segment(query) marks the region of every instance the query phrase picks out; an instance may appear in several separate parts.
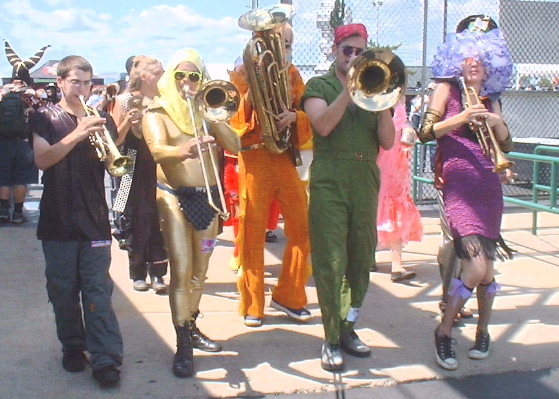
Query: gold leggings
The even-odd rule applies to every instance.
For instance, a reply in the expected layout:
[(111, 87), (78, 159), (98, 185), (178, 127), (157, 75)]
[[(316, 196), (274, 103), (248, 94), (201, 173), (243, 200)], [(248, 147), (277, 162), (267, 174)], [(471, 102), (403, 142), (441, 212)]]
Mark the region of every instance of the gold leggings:
[(178, 198), (174, 195), (158, 188), (157, 193), (157, 203), (161, 227), (169, 259), (171, 276), (169, 290), (169, 297), (173, 323), (178, 326), (182, 326), (187, 322), (192, 320), (192, 316), (198, 309), (204, 286), (210, 258), (215, 244), (218, 231), (217, 216), (206, 230), (196, 230), (186, 218), (179, 206)]

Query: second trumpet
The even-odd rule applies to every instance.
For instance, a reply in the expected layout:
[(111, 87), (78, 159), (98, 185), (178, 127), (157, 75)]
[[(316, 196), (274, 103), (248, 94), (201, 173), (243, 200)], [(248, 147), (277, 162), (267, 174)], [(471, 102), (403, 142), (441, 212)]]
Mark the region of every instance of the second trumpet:
[[(105, 166), (109, 174), (116, 177), (122, 176), (132, 170), (133, 162), (130, 157), (121, 155), (107, 128), (103, 124), (103, 134), (96, 133), (90, 137), (90, 143), (94, 146), (99, 159), (105, 163)], [(88, 117), (94, 115), (98, 117), (100, 116), (97, 110), (86, 105), (83, 94), (78, 97)]]

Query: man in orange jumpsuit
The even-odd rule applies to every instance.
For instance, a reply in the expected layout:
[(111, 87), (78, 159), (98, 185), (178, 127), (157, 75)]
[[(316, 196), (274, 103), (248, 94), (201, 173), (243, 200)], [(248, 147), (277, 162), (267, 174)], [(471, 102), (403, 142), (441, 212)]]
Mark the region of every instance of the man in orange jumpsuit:
[[(237, 70), (231, 73), (231, 80), (241, 92), (242, 99), (238, 112), (231, 120), (231, 125), (238, 130), (241, 137), (241, 152), (239, 152), (239, 176), (240, 198), (239, 233), (236, 239), (239, 246), (239, 258), (240, 268), (238, 286), (241, 297), (239, 310), (247, 326), (256, 327), (261, 325), (264, 312), (264, 252), (265, 232), (272, 200), (276, 198), (279, 202), (284, 220), (284, 229), (287, 241), (283, 257), (282, 267), (277, 286), (274, 288), (270, 305), (297, 320), (307, 320), (312, 316), (305, 306), (307, 302), (305, 285), (310, 273), (309, 255), (310, 247), (308, 235), (307, 198), (304, 186), (298, 175), (295, 164), (289, 151), (278, 154), (270, 152), (262, 143), (261, 129), (252, 106), (251, 96), (246, 79), (244, 66), (240, 66)], [(293, 35), (291, 27), (286, 24), (282, 29), (286, 50), (286, 60), (289, 65), (288, 71), (291, 88), (292, 105), (279, 115), (277, 127), (291, 126), (295, 146), (306, 142), (313, 136), (307, 115), (298, 107), (304, 90), (304, 83), (296, 67), (290, 63), (291, 47)]]

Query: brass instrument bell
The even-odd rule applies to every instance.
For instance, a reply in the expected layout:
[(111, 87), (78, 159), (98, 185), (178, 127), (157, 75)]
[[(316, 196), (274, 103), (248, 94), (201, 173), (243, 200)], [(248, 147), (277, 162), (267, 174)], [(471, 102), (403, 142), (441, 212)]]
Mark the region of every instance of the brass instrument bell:
[(371, 111), (381, 111), (393, 107), (404, 93), (406, 86), (406, 75), (405, 66), (400, 58), (390, 50), (377, 49), (373, 49), (364, 52), (355, 58), (352, 63), (347, 75), (347, 83), (350, 96), (355, 104), (364, 109)]

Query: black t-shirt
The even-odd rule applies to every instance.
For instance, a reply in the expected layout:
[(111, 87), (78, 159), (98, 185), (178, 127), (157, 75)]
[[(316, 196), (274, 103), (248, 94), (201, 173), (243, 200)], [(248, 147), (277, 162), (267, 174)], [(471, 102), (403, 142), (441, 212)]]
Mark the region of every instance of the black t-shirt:
[[(77, 144), (61, 161), (44, 171), (42, 181), (44, 188), (40, 206), (40, 214), (37, 232), (38, 239), (60, 241), (103, 241), (110, 240), (111, 236), (104, 182), (105, 170), (104, 164), (99, 159), (90, 141), (86, 139)], [(75, 129), (78, 123), (76, 116), (67, 112), (57, 105), (41, 108), (30, 117), (30, 130), (46, 140), (50, 145), (54, 145)], [(116, 129), (113, 119), (105, 112), (100, 115), (107, 119), (106, 128), (115, 136)]]

